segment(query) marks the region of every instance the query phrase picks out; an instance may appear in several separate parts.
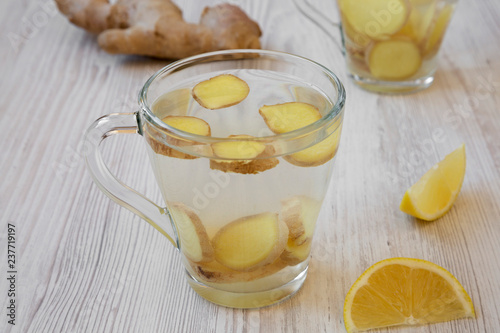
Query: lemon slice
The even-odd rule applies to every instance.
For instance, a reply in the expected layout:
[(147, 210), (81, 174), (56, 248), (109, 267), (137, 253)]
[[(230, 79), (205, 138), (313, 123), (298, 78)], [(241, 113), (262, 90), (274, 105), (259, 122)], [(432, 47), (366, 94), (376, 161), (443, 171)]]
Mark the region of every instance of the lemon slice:
[(392, 258), (378, 262), (366, 270), (356, 281), (347, 294), (344, 305), (344, 323), (348, 333), (396, 325), (418, 325), (441, 322), (468, 317), (475, 318), (475, 313), (471, 299), (460, 283), (450, 272), (435, 264), (424, 260), (407, 258)]
[(431, 221), (441, 217), (449, 211), (460, 191), (464, 179), (466, 164), (465, 146), (463, 143), (460, 147), (448, 155), (440, 162), (434, 166), (416, 183), (407, 190), (400, 205), (401, 211), (416, 217), (427, 221)]

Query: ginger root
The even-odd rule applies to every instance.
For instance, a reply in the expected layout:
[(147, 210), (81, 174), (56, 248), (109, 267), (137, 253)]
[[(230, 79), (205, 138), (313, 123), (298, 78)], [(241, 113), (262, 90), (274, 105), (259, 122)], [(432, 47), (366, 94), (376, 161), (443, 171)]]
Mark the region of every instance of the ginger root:
[(252, 20), (238, 7), (230, 4), (221, 4), (210, 8), (206, 7), (201, 16), (199, 25), (185, 22), (182, 16), (182, 11), (170, 0), (118, 0), (112, 4), (107, 0), (56, 0), (58, 8), (74, 24), (92, 33), (98, 34), (98, 45), (107, 52), (115, 54), (133, 54), (172, 59), (179, 59), (201, 53), (225, 49), (250, 48), (260, 48), (260, 41), (261, 31), (257, 23)]

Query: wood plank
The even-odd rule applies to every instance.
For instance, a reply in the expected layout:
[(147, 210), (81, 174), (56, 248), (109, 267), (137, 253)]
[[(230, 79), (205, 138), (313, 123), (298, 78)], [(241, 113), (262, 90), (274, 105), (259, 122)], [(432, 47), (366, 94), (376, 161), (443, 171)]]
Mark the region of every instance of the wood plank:
[[(339, 21), (334, 1), (303, 0), (315, 8), (314, 23), (288, 1), (236, 1), (261, 25), (263, 48), (295, 53), (317, 61), (334, 70), (345, 84), (348, 99), (341, 145), (332, 182), (319, 219), (308, 277), (298, 294), (279, 305), (256, 310), (229, 309), (208, 303), (188, 288), (177, 251), (151, 226), (104, 196), (93, 183), (84, 167), (82, 135), (94, 119), (106, 113), (137, 111), (136, 95), (147, 78), (169, 61), (109, 55), (98, 49), (94, 37), (69, 24), (61, 15), (50, 10), (45, 0), (0, 2), (0, 27), (3, 32), (0, 53), (0, 139), (2, 143), (0, 195), (0, 243), (5, 244), (7, 223), (16, 225), (17, 293), (17, 326), (9, 325), (3, 315), (0, 332), (343, 332), (342, 306), (349, 287), (364, 270), (378, 260), (398, 256), (424, 258), (449, 269), (471, 294), (478, 318), (415, 328), (389, 329), (380, 332), (495, 332), (500, 325), (500, 229), (497, 225), (500, 208), (500, 117), (497, 110), (500, 103), (500, 4), (494, 0), (460, 2), (440, 55), (439, 68), (433, 87), (415, 94), (389, 96), (370, 93), (357, 88), (348, 78), (338, 44), (338, 33), (331, 23)], [(467, 148), (467, 173), (463, 188), (453, 209), (444, 218), (432, 223), (418, 222), (399, 211), (398, 205), (404, 191), (430, 167), (464, 141)], [(110, 167), (125, 182), (159, 203), (162, 199), (154, 181), (141, 137), (127, 136), (110, 139), (103, 147)], [(196, 2), (178, 2), (189, 22), (196, 22), (203, 8)], [(0, 246), (1, 274), (6, 274), (7, 246)], [(0, 291), (6, 295), (7, 279), (1, 278)], [(15, 33), (23, 38), (18, 44), (12, 42)], [(0, 305), (6, 310), (8, 299), (3, 297)]]

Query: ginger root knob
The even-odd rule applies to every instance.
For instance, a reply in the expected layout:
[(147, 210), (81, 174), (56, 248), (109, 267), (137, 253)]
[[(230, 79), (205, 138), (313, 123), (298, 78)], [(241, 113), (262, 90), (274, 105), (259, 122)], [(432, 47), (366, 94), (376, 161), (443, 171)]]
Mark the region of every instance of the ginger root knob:
[(261, 31), (257, 23), (252, 20), (237, 6), (225, 4), (205, 8), (200, 19), (200, 24), (191, 24), (184, 21), (181, 10), (170, 0), (119, 0), (112, 4), (107, 0), (56, 0), (59, 10), (74, 24), (92, 33), (98, 34), (98, 42), (100, 47), (110, 53), (145, 55), (160, 58), (179, 59), (201, 53), (225, 49), (248, 48), (260, 48), (260, 41)]

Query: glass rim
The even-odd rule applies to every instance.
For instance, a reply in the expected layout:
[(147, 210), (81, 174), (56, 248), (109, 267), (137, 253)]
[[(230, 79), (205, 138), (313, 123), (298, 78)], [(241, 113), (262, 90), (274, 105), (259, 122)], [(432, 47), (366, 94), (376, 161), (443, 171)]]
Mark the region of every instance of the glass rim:
[[(205, 53), (178, 60), (160, 69), (148, 79), (140, 91), (139, 96), (139, 104), (147, 121), (159, 129), (173, 133), (176, 137), (190, 141), (194, 141), (203, 144), (211, 144), (219, 142), (232, 141), (249, 141), (266, 142), (280, 140), (293, 140), (293, 139), (306, 136), (329, 124), (343, 109), (345, 104), (346, 94), (344, 87), (339, 78), (329, 69), (323, 65), (308, 58), (285, 52), (257, 49), (232, 49)], [(335, 83), (337, 92), (337, 98), (330, 110), (318, 120), (308, 125), (295, 130), (284, 133), (259, 137), (245, 138), (218, 137), (201, 135), (188, 132), (175, 128), (165, 123), (153, 113), (148, 102), (148, 92), (149, 88), (154, 81), (162, 75), (174, 72), (181, 67), (187, 64), (205, 63), (213, 61), (235, 61), (249, 59), (256, 59), (251, 57), (245, 58), (238, 57), (232, 58), (220, 58), (220, 56), (255, 54), (276, 58), (287, 58), (291, 60), (305, 62), (316, 67), (325, 74)]]

